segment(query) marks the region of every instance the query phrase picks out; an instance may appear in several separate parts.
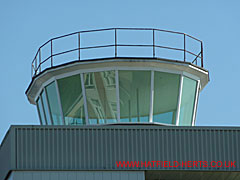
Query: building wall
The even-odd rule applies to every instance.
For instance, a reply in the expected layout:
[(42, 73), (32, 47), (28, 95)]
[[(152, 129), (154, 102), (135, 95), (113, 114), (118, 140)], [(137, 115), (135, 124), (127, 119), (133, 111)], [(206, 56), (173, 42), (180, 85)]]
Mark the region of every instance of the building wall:
[(9, 180), (144, 180), (145, 176), (143, 171), (13, 171), (8, 179)]
[[(12, 126), (9, 132), (8, 138), (5, 139), (0, 149), (0, 180), (3, 180), (9, 172), (13, 170), (22, 171), (91, 171), (117, 171), (121, 170), (128, 171), (137, 170), (135, 171), (154, 170), (202, 171), (209, 172), (214, 171), (225, 172), (236, 171), (240, 172), (240, 165), (239, 167), (240, 157), (239, 153), (240, 147), (240, 127), (177, 127), (150, 125), (106, 125), (104, 126)], [(209, 161), (236, 162), (234, 166), (226, 167), (213, 167), (193, 166), (175, 167), (168, 165), (166, 167), (160, 166), (150, 166), (130, 167), (128, 166), (118, 167), (116, 161), (137, 161), (141, 162), (158, 161), (166, 161), (170, 162), (177, 161), (182, 162), (191, 161)]]

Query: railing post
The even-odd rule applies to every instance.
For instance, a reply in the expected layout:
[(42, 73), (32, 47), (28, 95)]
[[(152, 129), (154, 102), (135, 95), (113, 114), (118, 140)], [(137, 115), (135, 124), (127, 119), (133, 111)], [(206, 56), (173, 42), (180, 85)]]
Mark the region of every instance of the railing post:
[(80, 59), (80, 31), (78, 34), (78, 59), (80, 62), (81, 57)]
[(153, 58), (155, 58), (155, 30), (153, 28)]
[(201, 67), (203, 67), (203, 43), (201, 41)]
[(186, 60), (186, 36), (184, 32), (184, 63)]
[(32, 62), (31, 67), (31, 77), (33, 77), (33, 70), (34, 66)]
[(52, 57), (53, 53), (53, 48), (52, 39), (51, 41), (51, 68), (53, 65), (53, 55)]
[(115, 59), (117, 56), (117, 29), (115, 27)]
[(39, 49), (39, 72), (41, 72), (41, 49)]
[(38, 67), (37, 66), (37, 61), (36, 56), (34, 60), (35, 62), (34, 74), (36, 75)]

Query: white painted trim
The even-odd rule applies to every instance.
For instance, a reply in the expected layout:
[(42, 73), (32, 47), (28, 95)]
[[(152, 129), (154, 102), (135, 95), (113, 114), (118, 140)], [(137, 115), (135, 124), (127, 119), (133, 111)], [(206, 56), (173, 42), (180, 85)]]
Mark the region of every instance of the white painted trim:
[(195, 126), (196, 121), (196, 117), (197, 107), (199, 97), (199, 93), (200, 79), (197, 83), (196, 92), (194, 106), (193, 114), (192, 119), (192, 126)]
[(143, 71), (153, 71), (169, 73), (174, 74), (183, 74), (183, 75), (193, 79), (196, 80), (200, 80), (200, 78), (189, 73), (183, 71), (167, 69), (165, 68), (150, 67), (134, 66), (136, 67), (122, 66), (117, 67), (115, 66), (109, 66), (111, 67), (106, 67), (87, 69), (83, 69), (58, 75), (51, 78), (45, 82), (44, 82), (34, 98), (36, 104), (36, 100), (42, 90), (42, 89), (55, 80), (71, 76), (76, 75), (83, 73), (96, 72), (108, 71), (117, 70), (129, 70), (136, 71), (134, 70)]
[(58, 84), (56, 79), (54, 80), (56, 89), (57, 96), (59, 107), (59, 108), (61, 115), (63, 123), (64, 126), (65, 124), (64, 115), (63, 114), (61, 102), (60, 97), (59, 89)]
[(187, 72), (183, 71), (183, 75), (187, 77), (197, 81), (201, 79), (200, 78), (194, 75)]
[(119, 75), (118, 70), (115, 70), (115, 76), (116, 86), (116, 90), (117, 104), (117, 122), (120, 122), (120, 104), (119, 89)]
[[(78, 70), (60, 75), (56, 75), (54, 79), (58, 79), (62, 77), (67, 77), (71, 75), (78, 74), (86, 72), (102, 71), (109, 70), (122, 70), (119, 68), (123, 68), (122, 63), (126, 63), (125, 67), (134, 70), (134, 68), (138, 68), (135, 70), (151, 70), (165, 72), (173, 73), (178, 74), (182, 74), (180, 73), (187, 70), (184, 68), (189, 68), (193, 70), (197, 73), (201, 73), (205, 75), (205, 76), (209, 74), (207, 70), (202, 69), (182, 62), (177, 62), (165, 59), (151, 60), (147, 58), (137, 59), (131, 58), (127, 59), (123, 59), (113, 58), (112, 59), (91, 61), (81, 61), (70, 64), (52, 69), (50, 69), (42, 73), (41, 76), (38, 77), (33, 81), (37, 81), (41, 77), (47, 74), (47, 73), (54, 74), (55, 71), (63, 70), (67, 68), (70, 68), (76, 66), (85, 65), (89, 66), (91, 63), (92, 67), (84, 67), (88, 69), (89, 70), (84, 69)], [(139, 65), (138, 63), (160, 63), (164, 65), (165, 66), (162, 70), (161, 67), (154, 67), (153, 64), (149, 67), (146, 68), (143, 64)], [(118, 69), (116, 69), (116, 65), (111, 65), (110, 67), (94, 68), (93, 67), (93, 66), (98, 67), (103, 65), (105, 63), (120, 63)], [(31, 103), (36, 104), (36, 99), (39, 95), (39, 93), (36, 93), (36, 95), (33, 99), (35, 102), (30, 101)], [(29, 89), (27, 95), (27, 97), (32, 90), (33, 85), (34, 87), (34, 82), (33, 83)], [(178, 71), (178, 67), (174, 67), (176, 66), (183, 67), (183, 69)], [(132, 64), (130, 63), (134, 62), (134, 66), (130, 66), (126, 64)], [(46, 85), (42, 85), (40, 89), (41, 92), (42, 88)], [(170, 67), (166, 67), (169, 63)], [(204, 79), (204, 76), (200, 78)], [(202, 88), (204, 87), (199, 86)], [(89, 68), (91, 69), (90, 71)]]
[(149, 122), (153, 122), (153, 110), (154, 96), (154, 71), (151, 71), (151, 83), (150, 87), (151, 85), (150, 96), (150, 105), (149, 118)]
[(179, 92), (178, 101), (178, 105), (176, 115), (176, 125), (179, 126), (180, 111), (181, 103), (182, 94), (183, 82), (183, 75), (181, 75), (180, 78)]
[(205, 71), (201, 69), (191, 65), (189, 65), (189, 67), (204, 74), (208, 75), (209, 74), (208, 71), (205, 70)]
[(81, 82), (82, 92), (84, 103), (84, 109), (85, 115), (86, 125), (89, 124), (88, 113), (87, 102), (85, 89), (84, 80), (83, 73), (81, 73), (80, 76)]

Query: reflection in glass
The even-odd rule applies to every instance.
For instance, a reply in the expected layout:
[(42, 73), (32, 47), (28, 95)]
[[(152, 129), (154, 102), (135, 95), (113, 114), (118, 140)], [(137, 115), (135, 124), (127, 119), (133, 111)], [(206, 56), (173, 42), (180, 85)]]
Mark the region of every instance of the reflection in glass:
[(149, 71), (119, 71), (119, 85), (120, 107), (120, 121), (123, 122), (147, 122), (149, 121), (150, 101), (150, 92), (151, 76), (151, 72)]
[(182, 126), (191, 126), (192, 122), (193, 113), (195, 100), (196, 90), (197, 85), (197, 81), (191, 79), (186, 77), (183, 77), (183, 82), (182, 93), (180, 110), (179, 125)]
[(59, 103), (57, 97), (56, 86), (55, 82), (53, 82), (47, 86), (46, 89), (47, 96), (49, 104), (49, 107), (51, 114), (54, 126), (55, 125), (63, 125), (60, 111), (59, 107)]
[(38, 98), (37, 103), (37, 107), (39, 115), (40, 120), (44, 126), (45, 125), (46, 125), (45, 117), (44, 114), (43, 110), (42, 106), (43, 108), (41, 98)]
[(96, 124), (113, 123), (117, 121), (116, 89), (115, 75), (115, 71), (105, 71), (103, 72), (85, 73), (84, 76), (84, 82), (86, 94), (89, 123), (90, 124)]
[(43, 91), (41, 95), (40, 94), (43, 105), (44, 111), (46, 116), (47, 124), (50, 125), (52, 124), (50, 114), (48, 107), (46, 95), (45, 91)]
[(66, 125), (73, 125), (86, 124), (84, 109), (84, 103), (80, 78), (80, 74), (68, 77), (61, 79), (58, 80), (58, 86), (59, 90), (62, 109)]
[(154, 95), (153, 116), (153, 122), (156, 122), (170, 124), (175, 124), (176, 122), (176, 114), (178, 101), (179, 87), (180, 75), (167, 73), (159, 72), (155, 71), (154, 74)]

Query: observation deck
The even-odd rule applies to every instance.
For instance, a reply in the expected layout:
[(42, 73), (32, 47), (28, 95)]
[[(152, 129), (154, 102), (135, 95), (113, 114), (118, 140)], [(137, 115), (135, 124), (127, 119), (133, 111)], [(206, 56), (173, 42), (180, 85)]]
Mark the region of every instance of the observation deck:
[(144, 28), (111, 28), (107, 29), (102, 29), (76, 32), (50, 39), (39, 48), (31, 64), (32, 72), (32, 80), (26, 92), (30, 103), (37, 105), (40, 120), (41, 124), (66, 125), (110, 124), (127, 123), (153, 123), (163, 125), (182, 125), (191, 126), (195, 124), (196, 113), (199, 93), (209, 81), (208, 71), (204, 69), (203, 54), (203, 43), (198, 39), (184, 33), (158, 29)]

